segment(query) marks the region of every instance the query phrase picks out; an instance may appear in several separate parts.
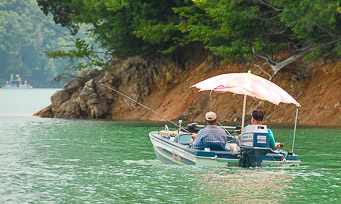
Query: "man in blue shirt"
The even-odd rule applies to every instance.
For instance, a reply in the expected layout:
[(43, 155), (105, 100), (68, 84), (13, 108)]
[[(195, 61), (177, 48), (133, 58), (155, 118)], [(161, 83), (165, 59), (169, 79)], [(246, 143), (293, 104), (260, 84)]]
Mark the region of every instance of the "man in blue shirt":
[[(254, 125), (262, 125), (262, 123), (264, 116), (263, 112), (261, 110), (255, 109), (252, 113), (251, 124)], [(271, 148), (274, 150), (275, 150), (281, 147), (283, 145), (280, 143), (276, 143), (274, 137), (273, 132), (268, 128), (269, 143)]]
[(213, 143), (222, 145), (222, 147), (225, 147), (227, 140), (227, 135), (225, 131), (221, 128), (218, 128), (216, 124), (217, 120), (217, 118), (216, 113), (215, 113), (211, 111), (205, 114), (205, 120), (207, 124), (205, 128), (200, 130), (197, 135), (193, 137), (194, 141), (193, 142), (193, 147), (195, 148), (199, 148), (203, 146), (208, 143)]

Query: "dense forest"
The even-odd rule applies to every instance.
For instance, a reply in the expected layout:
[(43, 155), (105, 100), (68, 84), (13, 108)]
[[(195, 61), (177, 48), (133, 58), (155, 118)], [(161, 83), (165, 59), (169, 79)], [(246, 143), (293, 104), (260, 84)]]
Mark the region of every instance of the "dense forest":
[[(58, 75), (69, 72), (71, 67), (75, 70), (86, 68), (102, 67), (114, 57), (122, 59), (133, 56), (141, 56), (145, 57), (163, 55), (177, 56), (182, 55), (184, 50), (203, 48), (214, 54), (221, 63), (225, 59), (236, 61), (255, 60), (267, 62), (267, 67), (254, 64), (272, 79), (283, 68), (299, 59), (333, 58), (338, 57), (341, 51), (340, 38), (341, 14), (340, 0), (327, 1), (315, 0), (178, 0), (171, 1), (166, 0), (90, 0), (29, 0), (25, 1), (5, 0), (0, 3), (0, 83), (8, 79), (11, 73), (20, 75), (37, 87), (51, 86), (51, 80)], [(99, 53), (99, 49), (89, 42), (93, 37), (104, 51)], [(70, 60), (57, 60), (59, 58)], [(79, 62), (83, 57), (84, 61)]]
[[(102, 47), (107, 57), (101, 57), (95, 47), (80, 38), (75, 40), (75, 49), (65, 50), (56, 49), (48, 52), (49, 57), (74, 60), (81, 58), (87, 59), (86, 63), (73, 66), (77, 71), (86, 68), (108, 66), (108, 70), (87, 70), (79, 74), (78, 78), (70, 81), (52, 97), (52, 104), (37, 114), (47, 117), (86, 118), (102, 118), (118, 120), (160, 120), (160, 117), (115, 94), (99, 82), (104, 82), (171, 119), (181, 119), (189, 121), (199, 121), (203, 119), (202, 112), (213, 110), (222, 115), (221, 120), (227, 122), (237, 122), (242, 120), (239, 112), (243, 97), (215, 94), (199, 92), (188, 87), (206, 78), (223, 73), (251, 71), (255, 74), (272, 80), (300, 102), (302, 106), (300, 110), (300, 121), (307, 125), (339, 125), (341, 108), (340, 104), (340, 73), (341, 69), (340, 50), (341, 13), (340, 0), (327, 1), (315, 0), (177, 0), (168, 1), (158, 0), (37, 0), (38, 4), (45, 15), (51, 15), (56, 23), (66, 28), (73, 35), (80, 33), (82, 25), (87, 25), (87, 37), (93, 37)], [(269, 116), (266, 121), (274, 123), (291, 121), (294, 116), (295, 107), (285, 106), (274, 107), (262, 101), (248, 100), (248, 113), (257, 108), (262, 109)], [(280, 114), (281, 107), (289, 114)]]
[[(213, 53), (219, 59), (242, 60), (255, 59), (264, 61), (268, 64), (268, 69), (255, 64), (260, 69), (265, 72), (271, 79), (283, 68), (301, 58), (308, 60), (315, 59), (319, 57), (337, 57), (341, 50), (340, 39), (341, 13), (340, 0), (325, 1), (317, 0), (194, 0), (176, 0), (172, 1), (164, 0), (103, 0), (99, 1), (81, 0), (37, 0), (38, 4), (46, 15), (52, 14), (55, 22), (69, 29), (72, 34), (77, 33), (81, 24), (92, 25), (90, 32), (112, 57), (126, 58), (132, 56), (153, 56), (163, 54), (180, 54), (184, 48), (191, 49), (204, 48)], [(88, 45), (84, 44), (84, 49), (79, 48), (79, 52), (70, 54), (82, 54), (86, 57), (90, 58), (94, 55)], [(54, 53), (65, 57), (66, 53)]]
[(40, 9), (35, 0), (27, 0), (23, 1), (11, 0), (2, 0), (0, 4), (0, 87), (9, 79), (11, 74), (19, 74), (23, 80), (26, 80), (35, 87), (62, 87), (63, 83), (56, 83), (51, 80), (64, 73), (74, 73), (67, 67), (70, 67), (70, 62), (59, 60), (50, 59), (44, 52), (59, 49), (72, 44), (71, 36), (66, 28), (55, 24), (51, 16), (46, 17)]

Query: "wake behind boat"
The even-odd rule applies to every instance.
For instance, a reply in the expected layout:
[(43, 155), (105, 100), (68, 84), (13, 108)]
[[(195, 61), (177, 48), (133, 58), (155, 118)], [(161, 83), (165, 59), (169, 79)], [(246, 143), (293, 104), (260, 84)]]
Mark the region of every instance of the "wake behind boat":
[(187, 128), (181, 128), (177, 130), (170, 131), (167, 126), (162, 130), (155, 131), (148, 133), (156, 155), (161, 161), (171, 164), (184, 165), (209, 166), (214, 167), (251, 167), (278, 166), (282, 167), (299, 166), (301, 162), (298, 155), (281, 150), (271, 150), (271, 149), (267, 141), (268, 137), (265, 125), (250, 125), (245, 127), (244, 132), (241, 137), (240, 148), (238, 151), (230, 151), (229, 146), (235, 137), (240, 133), (240, 129), (237, 127), (225, 126), (219, 126), (228, 132), (230, 141), (225, 147), (212, 143), (210, 143), (200, 148), (193, 148), (191, 144), (193, 132), (197, 132), (193, 127), (202, 129), (203, 125), (198, 125), (194, 123), (187, 126)]

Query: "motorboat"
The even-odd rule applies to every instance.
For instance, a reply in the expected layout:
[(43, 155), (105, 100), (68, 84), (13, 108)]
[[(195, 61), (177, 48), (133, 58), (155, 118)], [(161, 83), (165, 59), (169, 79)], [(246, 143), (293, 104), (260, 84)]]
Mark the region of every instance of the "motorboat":
[[(169, 130), (168, 126), (161, 130), (149, 132), (150, 140), (153, 146), (156, 156), (162, 161), (169, 164), (186, 165), (221, 167), (264, 167), (268, 166), (275, 167), (284, 167), (299, 166), (301, 161), (298, 155), (282, 150), (272, 150), (269, 145), (267, 129), (266, 125), (249, 125), (245, 127), (240, 140), (236, 139), (240, 133), (240, 127), (226, 126), (217, 126), (226, 130), (228, 137), (228, 144), (224, 147), (218, 144), (210, 143), (200, 148), (192, 148), (192, 134), (194, 134), (205, 125), (199, 125), (196, 123), (187, 124), (187, 128), (180, 128), (176, 130)], [(238, 146), (237, 150), (232, 151), (229, 147), (233, 142), (237, 142)]]
[[(229, 136), (228, 140), (230, 141), (225, 147), (215, 144), (208, 144), (203, 147), (193, 148), (191, 144), (191, 140), (194, 128), (191, 124), (187, 129), (181, 127), (181, 123), (178, 125), (174, 123), (179, 129), (176, 131), (169, 131), (167, 127), (161, 131), (154, 131), (149, 134), (155, 152), (158, 158), (168, 163), (173, 163), (183, 165), (187, 164), (201, 166), (232, 166), (251, 167), (274, 166), (299, 166), (301, 162), (299, 156), (293, 153), (296, 132), (298, 112), (300, 105), (297, 101), (284, 90), (272, 82), (261, 77), (254, 75), (249, 71), (248, 73), (231, 73), (218, 75), (207, 79), (196, 84), (190, 87), (198, 88), (201, 91), (207, 91), (221, 93), (229, 92), (235, 94), (240, 94), (244, 95), (242, 120), (242, 123), (239, 129), (227, 127), (221, 126)], [(246, 99), (247, 95), (257, 99), (268, 101), (276, 105), (282, 103), (295, 104), (297, 109), (295, 121), (292, 148), (291, 152), (287, 152), (283, 150), (274, 150), (270, 148), (268, 130), (266, 125), (249, 125), (245, 126)], [(238, 145), (238, 152), (228, 146), (234, 143)]]
[(12, 75), (11, 73), (10, 80), (8, 81), (6, 81), (5, 85), (1, 87), (4, 88), (34, 88), (29, 84), (28, 83), (26, 79), (24, 82), (23, 84), (22, 81), (22, 80), (19, 74), (18, 73), (14, 79), (13, 73)]
[[(169, 130), (167, 124), (164, 128), (149, 133), (150, 140), (153, 146), (156, 156), (162, 161), (166, 163), (182, 165), (210, 166), (219, 167), (219, 166), (228, 167), (238, 166), (245, 167), (282, 166), (299, 166), (301, 162), (299, 156), (293, 153), (297, 125), (298, 111), (300, 104), (284, 90), (272, 82), (247, 72), (249, 73), (236, 73), (219, 75), (208, 79), (191, 86), (200, 89), (200, 91), (208, 91), (220, 93), (230, 92), (236, 94), (244, 94), (242, 122), (241, 127), (225, 126), (218, 126), (225, 130), (228, 136), (227, 140), (229, 141), (225, 147), (214, 143), (209, 143), (202, 147), (196, 148), (192, 148), (192, 135), (199, 132), (198, 131), (205, 126), (194, 123), (188, 124), (186, 128), (182, 127), (182, 120), (177, 124), (153, 110), (130, 97), (107, 85), (100, 82), (100, 84), (123, 96), (149, 110), (176, 126), (176, 130)], [(248, 125), (244, 127), (245, 119), (246, 96), (250, 96), (262, 100), (266, 100), (276, 105), (280, 103), (288, 103), (295, 104), (297, 108), (294, 129), (292, 148), (291, 152), (287, 152), (283, 150), (273, 150), (270, 146), (268, 130), (266, 125)], [(238, 148), (231, 148), (231, 143), (235, 143)]]
[[(299, 107), (301, 106), (296, 100), (280, 87), (274, 83), (261, 77), (255, 75), (248, 71), (248, 73), (231, 73), (218, 75), (204, 80), (191, 86), (191, 88), (196, 88), (200, 91), (207, 91), (219, 93), (225, 93), (227, 92), (244, 95), (242, 119), (242, 123), (239, 129), (232, 128), (232, 132), (222, 126), (229, 137), (230, 144), (228, 144), (224, 147), (216, 144), (209, 143), (202, 147), (196, 148), (192, 148), (191, 141), (193, 130), (192, 125), (186, 129), (181, 127), (181, 121), (177, 124), (173, 123), (178, 127), (178, 131), (169, 132), (168, 127), (161, 131), (154, 131), (149, 134), (155, 152), (158, 158), (168, 163), (174, 163), (183, 165), (188, 164), (200, 166), (232, 166), (251, 167), (274, 166), (299, 166), (301, 161), (298, 155), (294, 154), (294, 147)], [(283, 103), (292, 104), (296, 105), (296, 113), (293, 138), (291, 153), (283, 150), (274, 150), (270, 147), (269, 134), (266, 125), (249, 125), (245, 126), (246, 100), (246, 96), (261, 100), (265, 100), (276, 105)], [(238, 152), (235, 148), (230, 148), (232, 142), (239, 146)]]

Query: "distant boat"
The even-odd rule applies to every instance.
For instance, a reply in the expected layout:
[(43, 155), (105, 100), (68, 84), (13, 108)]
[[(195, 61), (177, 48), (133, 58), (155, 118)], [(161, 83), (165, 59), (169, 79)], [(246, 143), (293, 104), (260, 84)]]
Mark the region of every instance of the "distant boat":
[(14, 75), (12, 74), (11, 73), (10, 80), (8, 81), (6, 81), (5, 85), (1, 87), (4, 88), (34, 88), (29, 84), (28, 83), (26, 79), (24, 82), (23, 84), (22, 81), (22, 80), (19, 74), (16, 75), (16, 79), (14, 79)]

